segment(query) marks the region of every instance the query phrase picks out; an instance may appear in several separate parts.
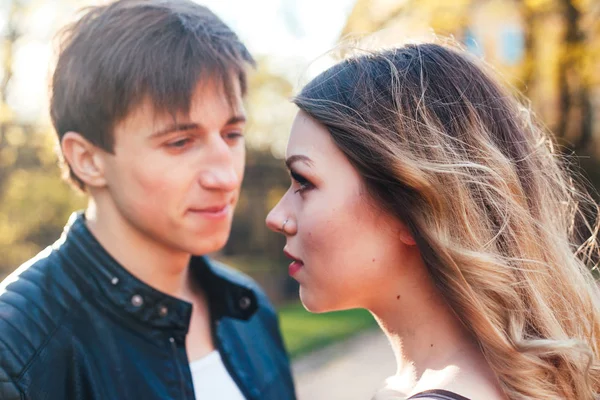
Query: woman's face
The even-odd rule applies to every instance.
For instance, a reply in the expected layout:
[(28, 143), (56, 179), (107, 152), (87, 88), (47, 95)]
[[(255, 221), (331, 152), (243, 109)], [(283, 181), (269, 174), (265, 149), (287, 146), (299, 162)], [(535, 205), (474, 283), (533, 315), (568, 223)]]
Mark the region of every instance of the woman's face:
[(284, 250), (289, 257), (298, 261), (290, 263), (290, 274), (300, 283), (300, 298), (307, 309), (314, 312), (320, 312), (354, 308), (370, 308), (386, 294), (391, 298), (396, 298), (403, 262), (414, 246), (414, 242), (401, 222), (373, 205), (364, 189), (360, 175), (333, 141), (327, 129), (300, 110), (294, 121), (287, 149), (286, 160), (292, 179), (291, 187), (266, 218), (270, 229), (283, 233), (288, 240)]

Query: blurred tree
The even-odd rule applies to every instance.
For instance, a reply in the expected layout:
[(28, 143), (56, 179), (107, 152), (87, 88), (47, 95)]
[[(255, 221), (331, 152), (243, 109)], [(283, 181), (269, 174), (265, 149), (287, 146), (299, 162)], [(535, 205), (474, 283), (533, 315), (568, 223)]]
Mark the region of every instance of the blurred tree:
[(343, 36), (355, 33), (369, 33), (384, 29), (378, 39), (385, 44), (397, 43), (407, 37), (419, 37), (427, 34), (430, 28), (442, 36), (452, 36), (463, 42), (468, 49), (484, 58), (505, 76), (509, 83), (531, 99), (533, 108), (568, 151), (575, 151), (578, 155), (593, 156), (596, 160), (600, 155), (600, 130), (598, 112), (591, 105), (600, 101), (600, 82), (597, 72), (600, 49), (600, 3), (594, 0), (464, 0), (449, 2), (442, 0), (358, 0), (344, 29)]
[(17, 26), (17, 17), (19, 6), (16, 1), (12, 1), (7, 9), (6, 24), (2, 39), (2, 61), (1, 65), (2, 71), (0, 85), (0, 167), (0, 193), (2, 193), (7, 178), (10, 172), (10, 166), (16, 161), (17, 155), (16, 150), (9, 146), (7, 138), (7, 133), (13, 125), (13, 113), (7, 102), (8, 94), (8, 89), (13, 73), (12, 62), (14, 49), (14, 45), (20, 35)]
[(248, 96), (246, 100), (248, 111), (248, 126), (246, 135), (247, 139), (248, 151), (244, 184), (230, 239), (224, 251), (228, 255), (243, 254), (269, 258), (273, 260), (280, 259), (283, 246), (279, 236), (269, 231), (264, 224), (268, 211), (274, 206), (272, 193), (284, 193), (289, 183), (289, 177), (281, 160), (290, 127), (296, 109), (289, 101), (293, 88), (290, 82), (284, 77), (264, 57), (257, 60), (257, 69), (250, 74)]
[(26, 17), (42, 3), (34, 1), (20, 1), (14, 0), (4, 4), (7, 11), (5, 27), (2, 36), (0, 99), (0, 252), (0, 278), (26, 260), (57, 239), (70, 213), (84, 204), (84, 199), (73, 191), (61, 179), (54, 147), (54, 134), (48, 126), (42, 123), (19, 120), (10, 103), (11, 85), (14, 75), (14, 57), (20, 43), (24, 43), (25, 35), (23, 27)]
[(220, 255), (227, 262), (247, 272), (256, 279), (267, 292), (271, 299), (278, 302), (297, 295), (297, 285), (287, 274), (286, 261), (282, 251), (286, 241), (283, 236), (270, 231), (265, 224), (266, 215), (286, 191), (290, 183), (290, 179), (282, 160), (290, 127), (295, 113), (295, 107), (289, 100), (293, 90), (293, 86), (285, 75), (267, 57), (258, 57), (256, 70), (250, 73), (248, 96), (246, 100), (248, 111), (248, 123), (246, 135), (248, 148), (245, 177), (229, 240)]
[(556, 131), (565, 137), (574, 139), (573, 147), (576, 152), (587, 148), (592, 139), (592, 112), (589, 83), (585, 78), (583, 65), (586, 51), (587, 40), (586, 35), (581, 26), (583, 3), (570, 0), (558, 0), (558, 5), (564, 21), (564, 38), (560, 48), (558, 81), (560, 89), (559, 96), (560, 100), (559, 121)]

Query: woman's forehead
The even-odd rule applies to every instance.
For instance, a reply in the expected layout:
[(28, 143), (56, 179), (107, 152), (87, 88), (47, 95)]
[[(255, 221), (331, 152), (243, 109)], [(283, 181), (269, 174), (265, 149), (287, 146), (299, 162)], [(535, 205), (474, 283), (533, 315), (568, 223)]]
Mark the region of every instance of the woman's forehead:
[(288, 144), (286, 157), (297, 155), (303, 155), (317, 161), (324, 158), (328, 155), (332, 156), (338, 150), (325, 126), (317, 122), (306, 113), (300, 111), (297, 115), (293, 123)]

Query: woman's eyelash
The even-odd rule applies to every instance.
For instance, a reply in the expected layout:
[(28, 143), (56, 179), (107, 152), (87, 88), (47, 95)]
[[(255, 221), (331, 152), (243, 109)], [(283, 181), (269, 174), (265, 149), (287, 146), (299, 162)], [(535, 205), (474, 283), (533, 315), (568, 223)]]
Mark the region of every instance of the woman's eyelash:
[(303, 184), (301, 183), (306, 183), (307, 181), (306, 179), (297, 173), (293, 171), (290, 171), (290, 174), (294, 180), (296, 180), (298, 183)]
[(310, 188), (310, 182), (302, 176), (297, 173), (293, 171), (290, 171), (290, 174), (293, 180), (294, 180), (300, 185), (299, 189), (294, 192), (296, 193), (301, 192), (309, 188)]

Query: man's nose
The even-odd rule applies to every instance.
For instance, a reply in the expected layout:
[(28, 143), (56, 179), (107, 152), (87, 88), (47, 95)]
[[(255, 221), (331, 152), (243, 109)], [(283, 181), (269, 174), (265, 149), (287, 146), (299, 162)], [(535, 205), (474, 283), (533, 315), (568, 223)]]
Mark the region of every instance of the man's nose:
[(213, 190), (230, 191), (238, 189), (241, 184), (242, 175), (236, 166), (236, 160), (230, 146), (219, 135), (217, 139), (211, 141), (210, 147), (207, 151), (209, 155), (206, 160), (208, 165), (204, 165), (203, 171), (200, 175), (200, 183), (204, 188)]

